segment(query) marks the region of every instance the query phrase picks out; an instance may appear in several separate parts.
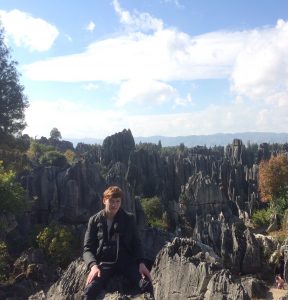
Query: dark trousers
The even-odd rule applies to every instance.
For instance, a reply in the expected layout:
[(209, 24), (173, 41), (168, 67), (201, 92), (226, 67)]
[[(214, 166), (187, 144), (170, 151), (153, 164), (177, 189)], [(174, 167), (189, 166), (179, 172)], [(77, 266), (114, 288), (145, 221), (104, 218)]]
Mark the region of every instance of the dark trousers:
[(137, 263), (133, 261), (126, 262), (128, 260), (119, 260), (116, 264), (111, 266), (103, 265), (100, 266), (101, 272), (101, 277), (96, 278), (88, 285), (86, 287), (84, 291), (84, 300), (96, 300), (104, 286), (112, 276), (116, 274), (120, 274), (126, 277), (133, 285), (139, 289), (139, 292), (148, 292), (153, 293), (153, 289), (152, 284), (148, 279), (143, 280), (139, 272), (139, 268)]

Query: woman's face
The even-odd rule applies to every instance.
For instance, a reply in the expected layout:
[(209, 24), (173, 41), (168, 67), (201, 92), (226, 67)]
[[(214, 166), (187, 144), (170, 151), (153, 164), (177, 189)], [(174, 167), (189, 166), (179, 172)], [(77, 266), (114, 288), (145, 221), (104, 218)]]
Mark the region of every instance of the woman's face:
[(109, 217), (114, 217), (118, 211), (121, 205), (121, 198), (119, 197), (115, 198), (108, 198), (103, 200), (105, 207), (104, 209), (108, 216)]

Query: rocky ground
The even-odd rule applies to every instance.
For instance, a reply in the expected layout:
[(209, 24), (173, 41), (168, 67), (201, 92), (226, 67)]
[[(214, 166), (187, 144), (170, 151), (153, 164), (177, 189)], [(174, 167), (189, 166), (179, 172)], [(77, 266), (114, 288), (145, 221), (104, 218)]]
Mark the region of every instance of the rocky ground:
[(274, 286), (270, 287), (266, 295), (265, 299), (270, 300), (287, 300), (288, 298), (287, 293), (288, 295), (288, 289), (287, 285), (286, 285), (284, 290), (275, 288)]

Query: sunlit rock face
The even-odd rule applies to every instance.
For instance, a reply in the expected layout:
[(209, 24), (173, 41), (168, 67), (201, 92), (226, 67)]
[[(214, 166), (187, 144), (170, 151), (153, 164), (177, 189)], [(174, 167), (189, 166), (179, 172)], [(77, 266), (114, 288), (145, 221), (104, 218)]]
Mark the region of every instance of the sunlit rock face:
[[(230, 271), (224, 268), (221, 260), (210, 247), (194, 240), (188, 239), (175, 238), (173, 241), (164, 246), (158, 254), (151, 271), (155, 295), (155, 299), (169, 299), (173, 300), (202, 299), (210, 300), (219, 299), (236, 299), (241, 300), (257, 297), (265, 291), (263, 284), (258, 280), (252, 277), (241, 279), (232, 275)], [(87, 274), (84, 262), (80, 258), (71, 263), (60, 279), (50, 288), (47, 294), (47, 299), (81, 299)], [(105, 300), (118, 299), (121, 297), (127, 297), (123, 299), (147, 299), (142, 295), (130, 286), (124, 278), (118, 277), (112, 278), (108, 285), (108, 289), (104, 290), (100, 298)]]
[(230, 271), (224, 269), (221, 260), (210, 247), (194, 240), (176, 238), (164, 248), (158, 255), (152, 270), (152, 273), (156, 299), (173, 299), (177, 300), (192, 299), (225, 299), (250, 299), (247, 292), (241, 284), (232, 278)]

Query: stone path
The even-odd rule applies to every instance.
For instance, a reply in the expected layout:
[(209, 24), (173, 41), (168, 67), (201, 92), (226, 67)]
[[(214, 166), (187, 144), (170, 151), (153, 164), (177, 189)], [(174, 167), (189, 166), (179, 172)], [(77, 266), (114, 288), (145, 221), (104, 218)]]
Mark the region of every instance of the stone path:
[[(283, 298), (281, 297), (283, 297), (288, 294), (288, 291), (286, 286), (284, 290), (282, 289), (278, 289), (274, 287), (271, 287), (268, 292), (267, 295), (266, 300), (278, 300)], [(288, 298), (286, 299), (288, 300)]]

